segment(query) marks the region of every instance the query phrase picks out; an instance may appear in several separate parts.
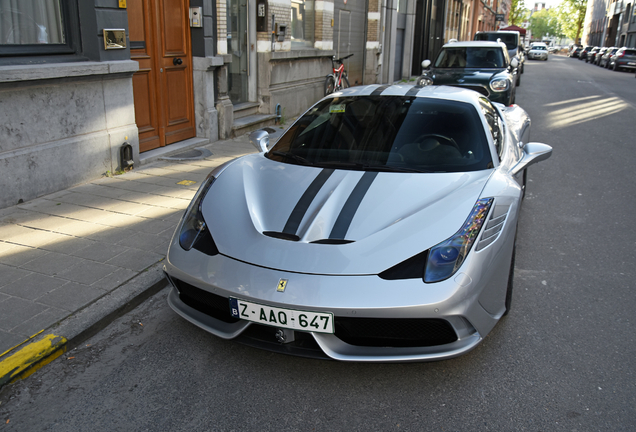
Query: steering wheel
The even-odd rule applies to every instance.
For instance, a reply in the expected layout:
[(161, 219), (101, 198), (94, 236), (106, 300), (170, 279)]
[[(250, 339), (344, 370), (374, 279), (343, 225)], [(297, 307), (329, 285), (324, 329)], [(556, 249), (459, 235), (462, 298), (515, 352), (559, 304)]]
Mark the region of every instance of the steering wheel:
[(417, 138), (415, 142), (419, 143), (429, 138), (433, 138), (437, 140), (443, 145), (449, 145), (455, 148), (461, 153), (461, 151), (458, 145), (453, 138), (450, 138), (443, 135), (437, 134), (426, 134)]

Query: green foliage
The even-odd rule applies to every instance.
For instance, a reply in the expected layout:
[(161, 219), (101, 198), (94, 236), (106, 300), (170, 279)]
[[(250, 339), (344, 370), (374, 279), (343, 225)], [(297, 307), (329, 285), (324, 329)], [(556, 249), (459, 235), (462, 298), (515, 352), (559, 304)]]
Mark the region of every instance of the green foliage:
[(558, 18), (561, 25), (562, 32), (569, 38), (573, 39), (576, 43), (580, 43), (580, 39), (587, 8), (587, 0), (564, 0), (557, 8)]
[(540, 40), (547, 36), (554, 36), (561, 37), (563, 36), (559, 19), (559, 15), (555, 9), (543, 9), (534, 13), (533, 13), (529, 20), (529, 28), (532, 33), (533, 39), (538, 39)]
[(529, 10), (525, 8), (524, 0), (512, 0), (511, 4), (511, 8), (508, 21), (510, 25), (521, 26), (527, 18), (529, 14)]

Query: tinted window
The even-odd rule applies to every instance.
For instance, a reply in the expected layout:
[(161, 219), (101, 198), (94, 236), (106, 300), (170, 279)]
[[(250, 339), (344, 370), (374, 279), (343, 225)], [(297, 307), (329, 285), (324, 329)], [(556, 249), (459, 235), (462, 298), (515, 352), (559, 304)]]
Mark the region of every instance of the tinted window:
[(624, 49), (624, 54), (627, 55), (632, 55), (630, 56), (636, 55), (636, 49), (626, 49), (625, 51)]
[(493, 167), (488, 144), (477, 110), (471, 105), (466, 103), (413, 97), (370, 96), (326, 99), (318, 103), (296, 122), (281, 138), (268, 154), (268, 158), (282, 162), (348, 169), (441, 172), (475, 171)]
[(495, 42), (499, 39), (506, 44), (508, 50), (513, 50), (518, 48), (518, 35), (513, 33), (498, 33), (494, 32), (492, 33), (477, 33), (475, 36), (475, 40), (489, 41), (493, 41)]
[(435, 67), (442, 68), (500, 68), (504, 67), (504, 57), (502, 49), (477, 47), (473, 48), (472, 47), (464, 48), (459, 47), (455, 48), (444, 48), (440, 53), (435, 63)]

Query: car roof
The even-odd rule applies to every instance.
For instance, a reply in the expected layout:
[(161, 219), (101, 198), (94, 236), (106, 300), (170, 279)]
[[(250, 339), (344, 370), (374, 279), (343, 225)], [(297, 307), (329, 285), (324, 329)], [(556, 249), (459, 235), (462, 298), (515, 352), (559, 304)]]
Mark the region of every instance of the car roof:
[(480, 94), (472, 90), (458, 87), (432, 85), (423, 87), (411, 85), (404, 85), (400, 84), (394, 85), (384, 85), (372, 84), (374, 85), (358, 86), (348, 88), (340, 92), (332, 93), (333, 97), (340, 97), (345, 96), (349, 97), (362, 96), (407, 96), (411, 96), (434, 99), (447, 100), (451, 100), (468, 103), (477, 107), (479, 106), (479, 99), (485, 97)]
[(494, 48), (498, 48), (507, 49), (503, 42), (487, 41), (463, 41), (459, 42), (450, 42), (442, 46), (442, 48), (451, 47), (457, 47), (461, 48), (468, 47), (482, 47), (487, 48), (489, 47)]

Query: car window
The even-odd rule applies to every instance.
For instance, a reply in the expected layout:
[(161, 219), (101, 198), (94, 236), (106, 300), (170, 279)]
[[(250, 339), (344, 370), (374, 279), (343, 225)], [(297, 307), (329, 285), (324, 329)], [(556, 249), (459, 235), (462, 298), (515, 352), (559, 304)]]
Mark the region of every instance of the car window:
[(494, 32), (490, 33), (476, 33), (474, 40), (491, 41), (496, 42), (498, 39), (505, 43), (508, 50), (518, 49), (518, 35), (513, 33), (501, 33)]
[(489, 130), (491, 134), (499, 156), (501, 159), (503, 148), (503, 130), (499, 114), (488, 99), (484, 98), (480, 98), (480, 106), (488, 124)]
[(627, 49), (623, 51), (625, 55), (629, 55), (631, 56), (636, 55), (636, 49)]
[(403, 96), (358, 96), (329, 98), (318, 103), (297, 121), (279, 140), (265, 157), (282, 162), (309, 165), (326, 168), (338, 168), (368, 170), (407, 170), (427, 172), (454, 172), (483, 170), (493, 166), (484, 129), (477, 111), (473, 105), (462, 102)]
[(544, 51), (548, 49), (544, 46), (535, 46), (534, 45), (533, 50), (544, 50)]
[(504, 67), (504, 57), (502, 48), (492, 47), (450, 47), (442, 49), (435, 63), (435, 67), (440, 68), (500, 68)]

